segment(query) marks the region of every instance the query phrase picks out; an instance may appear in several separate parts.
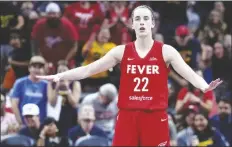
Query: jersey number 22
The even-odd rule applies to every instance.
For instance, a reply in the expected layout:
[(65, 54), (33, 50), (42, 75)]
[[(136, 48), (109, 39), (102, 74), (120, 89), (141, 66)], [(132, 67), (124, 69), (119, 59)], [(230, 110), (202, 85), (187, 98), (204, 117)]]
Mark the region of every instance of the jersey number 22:
[[(134, 77), (134, 82), (136, 82), (136, 85), (134, 89), (135, 92), (141, 92), (139, 91), (146, 92), (148, 91), (147, 87), (149, 80), (147, 77), (140, 78), (136, 77), (135, 79)], [(144, 83), (142, 88), (138, 88), (142, 86), (139, 86), (142, 84), (140, 83)]]

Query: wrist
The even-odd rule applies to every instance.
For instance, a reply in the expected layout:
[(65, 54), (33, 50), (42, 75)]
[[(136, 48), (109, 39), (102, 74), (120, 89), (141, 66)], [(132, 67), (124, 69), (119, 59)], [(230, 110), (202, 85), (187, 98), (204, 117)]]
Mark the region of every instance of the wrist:
[(44, 133), (41, 132), (39, 136), (41, 139), (45, 139), (45, 137)]
[(63, 78), (63, 74), (62, 73), (58, 73), (57, 75), (60, 80)]

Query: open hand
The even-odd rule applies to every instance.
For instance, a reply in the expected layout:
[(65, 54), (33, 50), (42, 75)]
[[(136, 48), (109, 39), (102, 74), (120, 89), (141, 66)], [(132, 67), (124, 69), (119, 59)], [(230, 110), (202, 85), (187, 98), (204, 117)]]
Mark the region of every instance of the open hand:
[(222, 79), (221, 81), (219, 77), (218, 79), (217, 79), (213, 81), (209, 84), (208, 89), (207, 87), (204, 91), (205, 94), (205, 92), (213, 90), (223, 82)]

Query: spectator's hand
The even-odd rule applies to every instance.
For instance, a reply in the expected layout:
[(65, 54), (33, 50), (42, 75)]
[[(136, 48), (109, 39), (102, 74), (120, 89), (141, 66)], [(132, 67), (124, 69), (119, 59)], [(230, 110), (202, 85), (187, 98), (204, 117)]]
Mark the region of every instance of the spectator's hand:
[(20, 127), (16, 124), (12, 124), (8, 126), (7, 134), (8, 132), (8, 134), (17, 133), (20, 129)]
[(46, 137), (44, 136), (46, 136), (49, 129), (49, 126), (45, 125), (40, 134), (40, 136)]
[(95, 24), (93, 28), (93, 32), (95, 32), (95, 33), (99, 31), (101, 27), (99, 26), (101, 25)]
[(190, 102), (195, 103), (200, 103), (201, 99), (197, 97), (193, 94), (190, 94), (189, 99)]
[(197, 137), (193, 137), (195, 138), (192, 138), (191, 146), (198, 146), (199, 142), (199, 139)]

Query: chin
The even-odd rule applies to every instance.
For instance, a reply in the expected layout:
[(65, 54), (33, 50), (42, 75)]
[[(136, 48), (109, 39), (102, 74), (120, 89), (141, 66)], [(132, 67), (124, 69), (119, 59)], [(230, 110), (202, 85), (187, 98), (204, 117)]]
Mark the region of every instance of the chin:
[(138, 33), (138, 37), (140, 38), (144, 38), (148, 36), (148, 34), (144, 32), (145, 33)]

